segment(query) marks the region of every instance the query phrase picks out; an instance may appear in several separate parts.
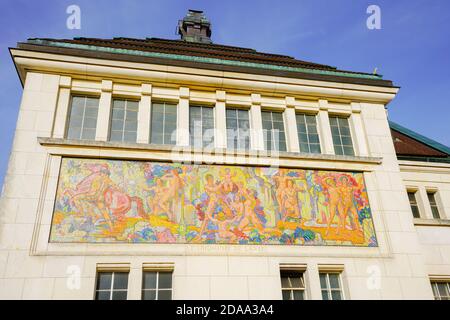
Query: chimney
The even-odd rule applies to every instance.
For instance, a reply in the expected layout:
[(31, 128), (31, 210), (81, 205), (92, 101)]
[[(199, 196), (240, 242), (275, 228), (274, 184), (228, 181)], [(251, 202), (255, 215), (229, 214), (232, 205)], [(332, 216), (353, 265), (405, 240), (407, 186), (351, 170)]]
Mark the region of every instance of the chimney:
[(178, 27), (178, 34), (180, 34), (182, 40), (190, 42), (205, 43), (212, 43), (211, 38), (211, 24), (202, 11), (189, 9), (187, 15), (182, 19), (184, 20), (179, 20)]

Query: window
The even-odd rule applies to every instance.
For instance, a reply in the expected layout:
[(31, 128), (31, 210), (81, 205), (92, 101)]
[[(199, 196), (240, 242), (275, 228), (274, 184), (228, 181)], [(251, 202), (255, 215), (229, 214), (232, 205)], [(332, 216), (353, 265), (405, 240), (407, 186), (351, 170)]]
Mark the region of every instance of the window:
[(414, 218), (420, 218), (420, 214), (418, 206), (416, 199), (416, 192), (414, 191), (409, 191), (407, 192), (412, 212)]
[(436, 300), (450, 300), (450, 282), (446, 281), (431, 281), (431, 283), (433, 291), (434, 296)]
[(189, 113), (190, 122), (189, 126), (190, 140), (190, 145), (196, 147), (208, 147), (213, 145), (214, 141), (214, 112), (213, 108), (209, 107), (199, 106), (190, 106)]
[(232, 149), (250, 150), (250, 131), (249, 114), (248, 110), (232, 109), (227, 109), (226, 112), (227, 141), (227, 148)]
[(300, 271), (281, 271), (281, 278), (282, 294), (283, 300), (305, 300), (305, 288), (304, 273)]
[(434, 219), (441, 219), (438, 206), (436, 200), (435, 196), (435, 192), (427, 192), (428, 199), (431, 207), (432, 214)]
[(144, 271), (143, 274), (142, 300), (172, 300), (172, 272), (152, 271)]
[(83, 96), (73, 96), (71, 100), (71, 108), (69, 121), (67, 135), (67, 139), (86, 140), (95, 140), (98, 111), (99, 99)]
[(95, 300), (127, 300), (128, 276), (128, 272), (99, 272), (97, 275), (97, 280)]
[(177, 126), (177, 105), (173, 104), (163, 103), (152, 103), (151, 128), (151, 136), (150, 140), (152, 144), (157, 144), (176, 145), (176, 136), (175, 134)]
[(330, 123), (335, 153), (337, 155), (348, 155), (353, 156), (354, 152), (352, 140), (350, 130), (348, 118), (334, 116), (330, 116)]
[(343, 295), (341, 285), (341, 279), (340, 273), (336, 272), (331, 273), (325, 272), (327, 273), (321, 272), (319, 275), (320, 279), (320, 283), (322, 292), (322, 300), (343, 300)]
[(284, 126), (283, 115), (281, 112), (261, 111), (263, 129), (264, 141), (266, 150), (286, 151), (286, 142)]
[(111, 141), (126, 142), (136, 142), (137, 132), (137, 125), (138, 105), (137, 101), (121, 99), (114, 99), (113, 102), (112, 109), (111, 124), (109, 140)]
[(299, 144), (301, 152), (310, 153), (321, 153), (319, 137), (317, 129), (316, 116), (312, 115), (304, 114), (297, 114), (296, 117), (298, 136)]

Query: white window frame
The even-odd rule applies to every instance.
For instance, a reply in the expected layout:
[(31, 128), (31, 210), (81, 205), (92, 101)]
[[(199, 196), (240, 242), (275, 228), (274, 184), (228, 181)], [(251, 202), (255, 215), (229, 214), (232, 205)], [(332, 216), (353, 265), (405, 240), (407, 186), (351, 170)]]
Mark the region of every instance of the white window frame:
[(345, 291), (343, 286), (342, 275), (342, 271), (334, 270), (320, 270), (319, 273), (319, 277), (320, 279), (320, 275), (325, 274), (326, 276), (326, 282), (327, 288), (324, 289), (320, 284), (321, 290), (321, 297), (323, 291), (326, 291), (330, 299), (327, 300), (333, 300), (332, 297), (332, 291), (338, 291), (336, 290), (331, 288), (329, 276), (330, 274), (334, 274), (338, 275), (339, 289), (339, 290), (341, 294), (341, 300), (345, 300), (346, 299), (345, 295)]
[[(97, 272), (96, 283), (94, 299), (96, 300), (97, 294), (99, 292), (110, 292), (110, 295), (109, 300), (112, 300), (113, 294), (114, 292), (118, 292), (118, 291), (122, 292), (126, 292), (127, 296), (127, 301), (128, 297), (128, 288), (126, 289), (114, 289), (115, 274), (118, 273), (123, 273), (127, 274), (127, 283), (129, 283), (129, 271), (125, 271), (109, 270), (111, 271), (105, 270), (98, 270)], [(99, 274), (101, 273), (112, 273), (110, 287), (109, 289), (98, 289)]]
[[(171, 295), (171, 299), (169, 300), (173, 300), (173, 270), (158, 270), (144, 269), (142, 273), (141, 297), (141, 300), (143, 300), (143, 295), (144, 291), (155, 291), (155, 300), (160, 300), (158, 299), (159, 291), (161, 290), (166, 291), (170, 291)], [(159, 274), (162, 273), (169, 273), (171, 276), (171, 287), (170, 289), (166, 288), (160, 289), (159, 286)], [(156, 273), (156, 283), (155, 288), (144, 288), (144, 274), (146, 273)]]

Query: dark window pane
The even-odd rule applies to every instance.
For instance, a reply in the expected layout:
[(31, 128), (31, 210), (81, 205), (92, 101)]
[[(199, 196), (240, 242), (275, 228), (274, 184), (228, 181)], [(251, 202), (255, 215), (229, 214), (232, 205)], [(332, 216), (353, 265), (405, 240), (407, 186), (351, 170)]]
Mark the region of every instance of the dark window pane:
[(117, 272), (115, 273), (114, 274), (114, 281), (113, 288), (116, 289), (127, 289), (128, 285), (128, 273), (122, 272)]
[(339, 275), (337, 274), (329, 274), (330, 288), (332, 289), (336, 289), (340, 288), (339, 279)]
[(172, 273), (168, 272), (160, 272), (159, 274), (159, 278), (158, 285), (159, 289), (165, 289), (172, 288)]
[(172, 298), (172, 290), (158, 290), (158, 300), (171, 300)]
[(330, 300), (329, 297), (328, 292), (326, 290), (322, 290), (322, 299), (325, 300)]
[(98, 300), (110, 300), (111, 298), (111, 291), (98, 291), (97, 290), (95, 299)]
[(345, 156), (346, 155), (353, 156), (354, 154), (354, 152), (353, 147), (349, 147), (345, 146), (343, 147), (344, 151)]
[(294, 300), (304, 300), (304, 291), (302, 290), (294, 290), (293, 292), (293, 296)]
[(340, 291), (331, 291), (332, 300), (342, 300), (342, 296)]
[(322, 289), (326, 289), (327, 287), (327, 274), (320, 274), (320, 284)]
[(157, 273), (155, 272), (144, 272), (143, 277), (143, 288), (146, 289), (152, 289), (156, 288), (156, 281)]
[(107, 273), (101, 272), (103, 273), (98, 273), (97, 284), (97, 290), (110, 289), (111, 289), (112, 273)]
[(113, 291), (112, 298), (112, 300), (127, 300), (127, 291)]
[(291, 291), (289, 290), (282, 290), (282, 294), (283, 300), (291, 300)]
[(143, 290), (142, 293), (142, 300), (156, 300), (156, 290)]

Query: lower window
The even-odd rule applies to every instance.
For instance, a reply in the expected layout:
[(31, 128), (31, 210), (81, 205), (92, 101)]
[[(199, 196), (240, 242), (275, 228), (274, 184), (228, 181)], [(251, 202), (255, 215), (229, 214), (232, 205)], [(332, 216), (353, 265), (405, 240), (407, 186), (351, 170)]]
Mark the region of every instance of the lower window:
[(431, 281), (434, 297), (437, 300), (450, 300), (450, 281)]
[(283, 300), (306, 300), (305, 293), (305, 288), (304, 273), (301, 271), (281, 271), (281, 275), (282, 295)]
[(342, 300), (344, 299), (343, 295), (342, 290), (341, 274), (337, 272), (320, 272), (319, 277), (320, 275), (320, 282), (322, 294), (322, 300)]
[(172, 300), (172, 272), (168, 271), (143, 271), (142, 294), (142, 300)]
[(96, 293), (95, 298), (97, 300), (127, 300), (128, 276), (128, 272), (99, 272), (97, 275)]

